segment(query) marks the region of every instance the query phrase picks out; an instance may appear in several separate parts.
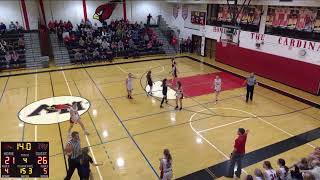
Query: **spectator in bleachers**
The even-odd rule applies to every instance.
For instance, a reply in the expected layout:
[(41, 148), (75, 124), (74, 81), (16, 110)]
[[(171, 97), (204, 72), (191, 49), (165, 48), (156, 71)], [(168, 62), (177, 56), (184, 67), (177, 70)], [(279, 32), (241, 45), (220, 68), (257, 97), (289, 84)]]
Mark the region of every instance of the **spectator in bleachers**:
[(66, 22), (66, 27), (65, 27), (68, 31), (72, 31), (73, 29), (73, 25), (69, 19), (67, 23)]
[(74, 59), (79, 62), (80, 61), (82, 61), (82, 55), (79, 50), (76, 50), (76, 53), (74, 55)]
[(124, 51), (124, 45), (121, 39), (118, 43), (118, 51)]
[(16, 51), (12, 51), (11, 57), (12, 59), (11, 60), (13, 65), (16, 66), (18, 65), (19, 55)]
[(24, 40), (21, 36), (18, 41), (18, 46), (20, 49), (24, 49), (25, 45), (25, 44)]
[(55, 23), (53, 21), (49, 21), (48, 26), (50, 32), (55, 32)]
[(79, 39), (79, 43), (80, 47), (84, 47), (85, 46), (85, 42), (82, 37)]
[(12, 57), (9, 51), (7, 51), (5, 57), (6, 62), (7, 66), (8, 69), (10, 63), (12, 59)]
[(24, 30), (23, 26), (20, 25), (18, 21), (17, 20), (15, 26), (16, 24), (16, 30), (19, 31), (23, 31)]
[(98, 30), (98, 27), (97, 23), (94, 23), (94, 26), (93, 24), (92, 28), (94, 31)]
[(9, 25), (9, 31), (15, 31), (17, 27), (16, 26), (13, 22), (12, 20)]
[(100, 54), (97, 47), (93, 52), (92, 55), (93, 55), (93, 59), (96, 60), (100, 60), (101, 56), (100, 58)]
[(286, 165), (286, 163), (284, 159), (281, 158), (277, 160), (279, 161), (277, 162), (279, 166), (279, 168), (276, 172), (278, 177), (279, 177), (280, 180), (284, 180), (288, 179), (289, 172), (289, 168)]
[(108, 41), (104, 39), (101, 44), (102, 49), (105, 50), (109, 48), (110, 47), (110, 43), (106, 42)]
[(1, 40), (0, 43), (0, 54), (6, 54), (7, 49), (6, 42), (3, 40)]
[(5, 33), (7, 29), (5, 24), (2, 22), (0, 24), (0, 34), (1, 34)]
[(92, 27), (92, 24), (90, 20), (88, 18), (85, 23), (87, 26)]

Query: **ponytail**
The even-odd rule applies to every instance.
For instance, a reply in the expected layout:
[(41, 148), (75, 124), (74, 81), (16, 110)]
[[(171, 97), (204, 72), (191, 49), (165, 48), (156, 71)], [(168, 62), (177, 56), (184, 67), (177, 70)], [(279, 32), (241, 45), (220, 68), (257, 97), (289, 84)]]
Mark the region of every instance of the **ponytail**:
[(165, 157), (167, 160), (167, 168), (170, 168), (172, 164), (172, 157), (168, 149), (164, 149), (164, 153)]

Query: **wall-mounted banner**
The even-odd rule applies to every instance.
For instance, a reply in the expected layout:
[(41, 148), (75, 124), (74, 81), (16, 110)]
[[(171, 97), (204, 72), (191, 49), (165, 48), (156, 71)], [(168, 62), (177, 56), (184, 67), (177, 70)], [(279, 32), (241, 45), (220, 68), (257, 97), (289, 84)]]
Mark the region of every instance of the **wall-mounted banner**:
[(95, 13), (93, 16), (93, 19), (95, 19), (101, 22), (101, 23), (109, 19), (117, 5), (117, 2), (111, 1), (108, 3), (106, 3), (101, 5), (96, 8)]

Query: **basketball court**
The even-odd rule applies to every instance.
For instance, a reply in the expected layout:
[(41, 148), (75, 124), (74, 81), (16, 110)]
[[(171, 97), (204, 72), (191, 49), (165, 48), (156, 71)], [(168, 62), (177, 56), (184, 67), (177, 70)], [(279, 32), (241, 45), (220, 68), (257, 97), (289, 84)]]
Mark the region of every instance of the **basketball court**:
[[(247, 145), (248, 153), (258, 153), (246, 165), (243, 171), (251, 174), (254, 168), (261, 166), (260, 160), (270, 159), (273, 163), (279, 157), (287, 158), (288, 164), (293, 163), (313, 150), (315, 146), (320, 146), (319, 135), (319, 109), (306, 104), (261, 86), (257, 87), (253, 102), (245, 103), (245, 89), (242, 85), (238, 86), (241, 77), (226, 71), (212, 67), (187, 57), (176, 58), (182, 82), (188, 81), (182, 112), (174, 110), (175, 100), (169, 100), (169, 104), (160, 109), (160, 98), (147, 96), (145, 91), (146, 85), (145, 73), (151, 69), (154, 81), (160, 81), (164, 78), (170, 79), (171, 60), (164, 57), (157, 60), (138, 62), (106, 64), (95, 67), (81, 67), (74, 69), (56, 70), (0, 78), (1, 92), (0, 111), (3, 119), (0, 133), (3, 141), (50, 141), (50, 179), (63, 179), (66, 172), (66, 158), (63, 154), (63, 148), (67, 138), (68, 121), (55, 112), (58, 123), (45, 123), (47, 114), (43, 111), (33, 120), (33, 124), (24, 123), (18, 119), (19, 111), (25, 106), (43, 99), (62, 96), (72, 96), (84, 98), (91, 104), (81, 116), (82, 120), (91, 133), (87, 137), (77, 125), (74, 129), (80, 132), (82, 146), (89, 146), (92, 157), (99, 162), (104, 162), (103, 166), (92, 168), (95, 179), (157, 179), (159, 163), (163, 148), (169, 148), (173, 156), (174, 178), (180, 178), (193, 173), (200, 177), (221, 177), (214, 166), (226, 162), (233, 147), (233, 143), (238, 127), (250, 129)], [(226, 81), (235, 82), (236, 86), (231, 85), (222, 91), (218, 104), (213, 103), (214, 97), (212, 93), (207, 93), (206, 85), (211, 86), (214, 78), (213, 74), (221, 73)], [(125, 81), (128, 71), (135, 75), (133, 99), (129, 100), (126, 96)], [(304, 133), (312, 133), (308, 142), (297, 143), (292, 140)], [(200, 91), (204, 94), (192, 94), (193, 90)], [(270, 147), (269, 152), (263, 151), (264, 147)], [(261, 156), (261, 150), (265, 153)]]

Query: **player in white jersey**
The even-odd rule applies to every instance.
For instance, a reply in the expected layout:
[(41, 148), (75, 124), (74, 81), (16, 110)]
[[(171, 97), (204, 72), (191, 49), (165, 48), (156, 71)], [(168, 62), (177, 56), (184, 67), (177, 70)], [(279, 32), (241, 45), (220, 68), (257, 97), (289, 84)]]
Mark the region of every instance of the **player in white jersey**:
[(277, 180), (277, 176), (276, 172), (272, 167), (270, 162), (268, 161), (264, 161), (263, 166), (263, 167), (265, 170), (264, 174), (265, 178), (265, 180)]
[(279, 168), (276, 172), (279, 180), (289, 180), (289, 169), (286, 165), (286, 164), (285, 160), (280, 158), (279, 160), (278, 158), (278, 162)]
[(78, 107), (76, 102), (73, 102), (71, 106), (70, 105), (68, 106), (67, 107), (70, 113), (70, 125), (68, 130), (68, 134), (70, 134), (72, 129), (74, 125), (75, 124), (79, 124), (83, 130), (86, 135), (90, 135), (89, 134), (87, 130), (84, 126), (84, 125), (81, 121), (80, 115), (79, 115), (78, 111)]
[[(177, 82), (176, 95), (175, 93), (176, 97), (176, 105), (175, 109), (178, 110), (176, 109), (182, 110), (182, 101), (184, 96), (183, 93), (182, 85), (180, 81)], [(180, 103), (180, 109), (178, 104), (178, 103)]]
[(217, 75), (214, 81), (214, 85), (215, 97), (215, 103), (216, 105), (218, 101), (218, 97), (221, 91), (222, 81), (220, 77), (218, 76)]
[(161, 172), (160, 173), (160, 179), (163, 180), (171, 180), (173, 175), (172, 170), (172, 157), (168, 149), (164, 149), (164, 153), (163, 151), (164, 157), (162, 158), (160, 158), (160, 166), (159, 168)]
[(255, 169), (254, 173), (255, 177), (255, 180), (264, 180), (264, 176), (261, 170), (259, 169)]
[(126, 80), (127, 97), (130, 99), (132, 99), (133, 84), (133, 82), (134, 76), (130, 73), (129, 72), (128, 77)]

